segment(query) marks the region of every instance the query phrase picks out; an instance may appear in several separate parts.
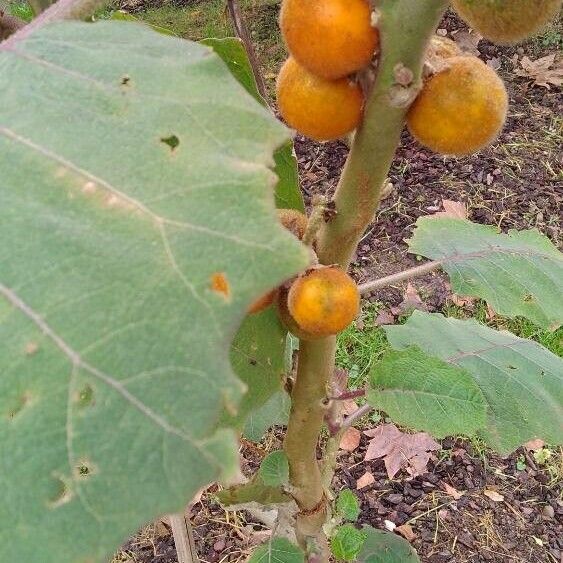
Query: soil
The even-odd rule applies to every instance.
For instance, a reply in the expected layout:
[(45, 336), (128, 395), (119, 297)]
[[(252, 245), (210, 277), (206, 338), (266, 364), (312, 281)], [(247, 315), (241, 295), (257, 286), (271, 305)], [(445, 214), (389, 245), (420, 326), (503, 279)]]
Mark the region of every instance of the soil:
[[(405, 131), (390, 173), (393, 188), (361, 242), (352, 272), (359, 282), (379, 277), (419, 264), (407, 251), (406, 242), (418, 217), (440, 210), (443, 199), (466, 203), (471, 220), (505, 230), (536, 227), (560, 247), (563, 242), (561, 228), (563, 192), (561, 90), (532, 87), (530, 81), (516, 76), (514, 57), (525, 53), (533, 59), (548, 53), (534, 46), (500, 48), (482, 40), (478, 47), (482, 59), (500, 65), (498, 71), (506, 81), (510, 96), (510, 112), (505, 130), (493, 146), (473, 156), (461, 159), (441, 157), (420, 147)], [(563, 563), (563, 468), (539, 468), (528, 451), (521, 449), (504, 459), (489, 452), (474, 451), (474, 444), (450, 438), (442, 441), (442, 449), (423, 475), (412, 479), (404, 473), (389, 481), (382, 461), (363, 462), (367, 438), (363, 435), (360, 447), (354, 453), (342, 453), (333, 489), (356, 488), (356, 480), (368, 470), (375, 476), (375, 483), (357, 492), (361, 500), (360, 522), (385, 529), (385, 521), (410, 525), (415, 536), (412, 542), (424, 563), (506, 563)], [(191, 511), (198, 554), (202, 561), (215, 562), (245, 560), (256, 544), (264, 542), (269, 532), (244, 512), (226, 514), (213, 499), (213, 488), (209, 489)], [(344, 142), (319, 144), (298, 136), (294, 139), (306, 202), (316, 193), (333, 193), (348, 151)], [(162, 521), (141, 531), (116, 554), (113, 562), (177, 563), (171, 532)], [(434, 273), (417, 280), (415, 284), (430, 310), (440, 310), (450, 293), (443, 275)], [(261, 445), (246, 444), (242, 451), (245, 468), (254, 468), (268, 451), (280, 447), (279, 433), (272, 431)], [(393, 306), (402, 302), (404, 289), (401, 285), (373, 293), (368, 299)], [(450, 35), (467, 27), (450, 13), (439, 27)], [(444, 483), (463, 493), (457, 500), (445, 491)], [(484, 495), (484, 490), (498, 492), (503, 499), (495, 501)]]

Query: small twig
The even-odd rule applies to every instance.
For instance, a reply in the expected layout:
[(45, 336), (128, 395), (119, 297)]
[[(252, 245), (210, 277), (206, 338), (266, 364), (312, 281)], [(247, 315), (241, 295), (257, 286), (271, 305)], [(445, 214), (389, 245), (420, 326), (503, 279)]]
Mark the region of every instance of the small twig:
[(99, 7), (105, 4), (109, 0), (59, 0), (42, 13), (30, 23), (13, 34), (5, 41), (0, 45), (0, 49), (11, 49), (17, 43), (39, 29), (50, 23), (61, 20), (81, 19), (90, 15)]
[(197, 555), (191, 522), (185, 514), (181, 513), (179, 514), (174, 514), (169, 516), (169, 520), (171, 525), (175, 545), (177, 553), (178, 563), (197, 563), (199, 560)]
[(357, 390), (352, 390), (346, 391), (341, 394), (337, 396), (329, 397), (329, 400), (343, 401), (365, 396), (366, 392), (365, 389), (359, 389)]
[(350, 427), (361, 418), (370, 412), (374, 408), (367, 404), (359, 408), (349, 416), (345, 418), (341, 425), (341, 430), (346, 429)]
[(325, 213), (327, 206), (327, 200), (325, 196), (319, 195), (315, 195), (312, 200), (312, 211), (308, 221), (307, 228), (302, 240), (303, 244), (307, 246), (312, 246), (316, 239), (319, 231), (325, 221)]
[(5, 11), (0, 8), (0, 41), (2, 41), (26, 25), (26, 22), (16, 17), (6, 13)]
[(237, 35), (242, 41), (247, 52), (250, 64), (252, 68), (257, 87), (260, 94), (267, 104), (267, 94), (266, 87), (259, 65), (255, 50), (252, 43), (244, 18), (242, 14), (237, 0), (228, 0), (227, 5)]
[(361, 294), (367, 293), (373, 290), (389, 286), (390, 285), (421, 276), (441, 268), (443, 263), (440, 261), (432, 261), (416, 267), (381, 278), (361, 284), (358, 288)]

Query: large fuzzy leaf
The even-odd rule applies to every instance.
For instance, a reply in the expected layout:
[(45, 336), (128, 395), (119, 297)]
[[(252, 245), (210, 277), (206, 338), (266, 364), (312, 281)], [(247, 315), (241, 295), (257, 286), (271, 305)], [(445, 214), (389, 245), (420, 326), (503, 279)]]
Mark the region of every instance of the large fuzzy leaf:
[(470, 374), (461, 368), (429, 355), (414, 347), (403, 351), (389, 351), (371, 370), (368, 395), (368, 402), (374, 407), (385, 411), (393, 421), (405, 426), (426, 431), (439, 438), (454, 434), (471, 435), (486, 425), (486, 404), (482, 393)]
[(418, 220), (414, 236), (409, 242), (410, 251), (435, 260), (440, 260), (451, 279), (454, 291), (459, 294), (480, 297), (488, 301), (496, 312), (513, 317), (518, 315), (526, 317), (543, 327), (554, 329), (563, 324), (563, 256), (547, 238), (535, 230), (521, 231), (510, 231), (508, 235), (498, 233), (494, 227), (480, 225), (459, 219), (426, 217)]
[(471, 320), (462, 321), (445, 317), (439, 314), (429, 314), (416, 311), (409, 319), (405, 325), (384, 327), (393, 348), (403, 349), (414, 344), (429, 354), (465, 370), (479, 387), (487, 404), (487, 424), (480, 432), (487, 442), (501, 453), (509, 453), (522, 444), (533, 438), (542, 438), (552, 444), (562, 443), (563, 434), (563, 360), (535, 342), (517, 337), (510, 333), (496, 331)]
[(110, 22), (96, 24), (67, 23), (50, 26), (17, 42), (0, 44), (0, 351), (0, 480), (4, 494), (0, 512), (0, 561), (85, 562), (103, 561), (127, 534), (156, 515), (180, 509), (201, 486), (236, 468), (236, 442), (232, 432), (216, 428), (225, 408), (235, 414), (244, 389), (229, 363), (229, 345), (250, 301), (307, 265), (307, 252), (276, 222), (272, 152), (287, 140), (287, 131), (232, 78), (223, 62), (206, 47), (156, 33), (141, 25)]

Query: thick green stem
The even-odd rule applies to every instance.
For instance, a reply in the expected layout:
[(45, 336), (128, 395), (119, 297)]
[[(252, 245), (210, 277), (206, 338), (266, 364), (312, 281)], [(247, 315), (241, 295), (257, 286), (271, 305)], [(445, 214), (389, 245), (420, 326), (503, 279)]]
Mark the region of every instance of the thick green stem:
[(331, 337), (311, 342), (301, 341), (296, 381), (292, 393), (292, 406), (284, 446), (289, 461), (291, 490), (300, 510), (297, 516), (297, 537), (304, 547), (310, 539), (318, 540), (318, 535), (327, 517), (327, 508), (320, 468), (317, 458), (317, 445), (326, 410), (327, 387), (334, 369), (335, 337)]
[(381, 55), (374, 86), (366, 104), (364, 122), (357, 132), (335, 195), (336, 215), (322, 230), (318, 241), (317, 252), (320, 262), (326, 264), (339, 264), (346, 269), (353, 258), (358, 243), (366, 228), (372, 220), (378, 207), (381, 194), (403, 127), (408, 107), (420, 89), (423, 61), (428, 42), (449, 2), (445, 0), (380, 0), (377, 4), (378, 26), (380, 31)]
[[(407, 110), (420, 89), (424, 56), (428, 42), (449, 2), (445, 0), (377, 0), (377, 20), (381, 41), (381, 54), (375, 82), (366, 104), (364, 123), (357, 132), (335, 196), (336, 216), (321, 228), (317, 240), (317, 252), (320, 262), (326, 264), (338, 264), (347, 269), (362, 235), (375, 214), (404, 123)], [(322, 527), (326, 519), (328, 510), (325, 488), (332, 476), (337, 445), (334, 439), (329, 452), (330, 458), (322, 476), (317, 454), (318, 440), (326, 410), (323, 402), (334, 370), (335, 338), (311, 342), (301, 342), (297, 377), (292, 396), (292, 406), (284, 447), (289, 460), (291, 491), (300, 509), (297, 519), (296, 534), (302, 546), (309, 547), (312, 540), (323, 549)], [(314, 559), (324, 561), (329, 559), (325, 549)]]

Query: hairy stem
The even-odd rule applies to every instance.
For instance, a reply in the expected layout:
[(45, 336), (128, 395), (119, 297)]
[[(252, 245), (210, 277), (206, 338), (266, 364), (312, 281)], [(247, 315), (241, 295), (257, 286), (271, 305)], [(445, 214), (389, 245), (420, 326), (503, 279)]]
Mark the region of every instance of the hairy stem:
[(37, 30), (50, 23), (61, 20), (82, 19), (92, 14), (97, 8), (106, 4), (108, 0), (60, 0), (53, 4), (30, 23), (12, 35), (0, 45), (0, 49), (10, 49), (14, 47), (17, 42), (27, 37)]
[(442, 261), (431, 261), (419, 266), (415, 267), (381, 278), (364, 283), (358, 286), (358, 288), (361, 294), (368, 293), (373, 290), (389, 286), (390, 285), (418, 277), (442, 268)]
[(317, 444), (326, 411), (325, 401), (327, 396), (327, 388), (334, 368), (335, 338), (331, 337), (312, 342), (301, 341), (296, 381), (292, 393), (292, 406), (284, 446), (289, 462), (292, 493), (300, 511), (297, 516), (296, 529), (297, 539), (304, 548), (311, 539), (317, 540), (327, 516), (326, 501), (317, 454)]
[(377, 7), (378, 25), (380, 32), (381, 56), (374, 85), (366, 103), (364, 122), (357, 132), (334, 198), (337, 214), (323, 229), (319, 238), (317, 251), (321, 264), (339, 264), (346, 269), (353, 258), (357, 245), (366, 228), (374, 217), (395, 151), (399, 142), (407, 110), (420, 89), (423, 61), (428, 42), (449, 2), (445, 0), (380, 0)]

